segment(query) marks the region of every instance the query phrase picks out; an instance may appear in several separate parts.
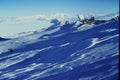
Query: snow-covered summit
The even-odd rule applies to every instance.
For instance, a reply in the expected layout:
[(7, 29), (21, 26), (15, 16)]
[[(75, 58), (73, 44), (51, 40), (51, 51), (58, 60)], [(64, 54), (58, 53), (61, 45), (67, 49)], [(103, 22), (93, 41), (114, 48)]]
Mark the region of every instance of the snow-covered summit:
[[(57, 15), (53, 17), (53, 20), (51, 17), (50, 21), (51, 19), (50, 23), (51, 21), (51, 26), (47, 27), (46, 28), (35, 31), (24, 32), (11, 36), (11, 38), (14, 38), (27, 35), (33, 34), (37, 32), (41, 32), (47, 30), (51, 30), (56, 28), (61, 27), (67, 24), (73, 24), (73, 26), (74, 28), (82, 25), (84, 26), (83, 22), (86, 18), (87, 19), (86, 15), (83, 15), (79, 14), (75, 16), (70, 16), (70, 18), (67, 14), (65, 15), (66, 14), (61, 14), (62, 17), (59, 16), (58, 18), (58, 14), (55, 14)], [(114, 13), (102, 16), (94, 16), (96, 21), (97, 20), (99, 21), (97, 21), (92, 24), (89, 23), (92, 23), (88, 21), (86, 22), (90, 24), (87, 25), (90, 25), (102, 23), (112, 19), (113, 18), (117, 17), (118, 15), (119, 17), (119, 13), (117, 12), (115, 13)], [(88, 20), (90, 18), (89, 16)]]

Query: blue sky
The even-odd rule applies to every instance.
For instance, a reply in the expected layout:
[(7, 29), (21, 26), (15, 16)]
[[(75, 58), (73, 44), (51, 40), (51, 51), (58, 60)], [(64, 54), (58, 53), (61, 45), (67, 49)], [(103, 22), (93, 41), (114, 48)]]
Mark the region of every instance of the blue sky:
[[(7, 36), (18, 33), (24, 31), (26, 31), (33, 30), (33, 27), (30, 27), (30, 23), (27, 27), (26, 25), (27, 28), (25, 28), (25, 25), (29, 24), (27, 23), (13, 23), (9, 21), (8, 22), (4, 22), (6, 16), (7, 17), (15, 17), (30, 16), (40, 14), (44, 14), (61, 13), (77, 14), (81, 13), (84, 14), (108, 14), (110, 13), (119, 11), (119, 0), (0, 0), (0, 36)], [(35, 23), (31, 23), (37, 27), (34, 27), (35, 30), (39, 29), (41, 23), (36, 22), (32, 21)], [(14, 29), (14, 31), (13, 32), (9, 31), (11, 30)], [(4, 20), (1, 19), (3, 19), (4, 17)], [(13, 20), (12, 18), (11, 20)], [(4, 23), (2, 23), (3, 21)], [(17, 30), (18, 29), (20, 30)]]
[(0, 0), (0, 16), (14, 16), (31, 15), (41, 13), (48, 13), (59, 12), (76, 13), (81, 13), (79, 12), (86, 13), (108, 13), (113, 12), (118, 10), (119, 5), (118, 1), (120, 0)]

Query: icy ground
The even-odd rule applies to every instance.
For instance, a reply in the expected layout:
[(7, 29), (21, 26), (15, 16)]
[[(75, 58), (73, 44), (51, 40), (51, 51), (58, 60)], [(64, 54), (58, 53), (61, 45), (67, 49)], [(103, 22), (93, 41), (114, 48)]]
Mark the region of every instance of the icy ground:
[[(23, 36), (16, 37), (10, 40), (4, 41), (0, 41), (0, 80), (118, 80), (118, 56), (119, 51), (118, 47), (119, 33), (118, 34), (119, 28), (119, 21), (108, 21), (104, 23), (96, 24), (85, 24), (81, 26), (79, 22), (80, 21), (72, 23), (61, 25), (57, 25), (52, 28), (53, 26), (46, 30), (40, 31), (35, 31)], [(13, 52), (9, 52), (8, 49), (13, 49)]]

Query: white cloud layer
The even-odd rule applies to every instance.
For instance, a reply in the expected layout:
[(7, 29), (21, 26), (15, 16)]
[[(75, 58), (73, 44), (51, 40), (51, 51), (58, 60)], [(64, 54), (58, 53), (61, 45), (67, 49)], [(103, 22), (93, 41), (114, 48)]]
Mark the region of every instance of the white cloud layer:
[(53, 19), (57, 19), (61, 21), (64, 20), (70, 20), (78, 17), (70, 14), (64, 13), (54, 13), (52, 14), (41, 14), (29, 16), (15, 17), (5, 17), (0, 19), (1, 24), (3, 22), (28, 22), (36, 20), (37, 21), (51, 21)]

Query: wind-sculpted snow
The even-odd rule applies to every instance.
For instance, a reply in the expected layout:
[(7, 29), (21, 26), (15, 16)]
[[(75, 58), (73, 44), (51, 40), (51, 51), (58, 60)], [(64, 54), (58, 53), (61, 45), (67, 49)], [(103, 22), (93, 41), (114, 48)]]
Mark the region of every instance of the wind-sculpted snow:
[[(13, 38), (11, 40), (3, 41), (5, 42), (0, 42), (0, 80), (114, 80), (118, 80), (118, 58), (119, 52), (118, 45), (119, 33), (118, 35), (119, 27), (119, 21), (107, 21), (107, 22), (99, 24), (92, 24), (78, 25), (82, 23), (79, 22), (75, 23), (75, 22), (68, 24), (66, 24), (52, 28), (50, 28), (44, 31), (40, 31), (25, 35)], [(10, 53), (9, 48), (13, 50)]]

